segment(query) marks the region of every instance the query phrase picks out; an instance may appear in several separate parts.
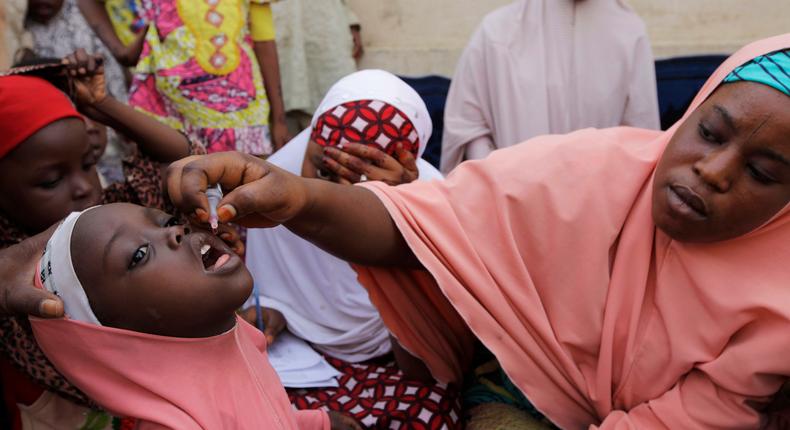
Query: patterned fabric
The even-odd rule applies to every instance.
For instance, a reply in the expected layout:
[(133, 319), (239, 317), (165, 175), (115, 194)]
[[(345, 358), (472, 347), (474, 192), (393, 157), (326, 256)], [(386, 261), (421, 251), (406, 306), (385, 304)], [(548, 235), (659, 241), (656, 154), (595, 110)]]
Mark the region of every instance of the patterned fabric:
[[(43, 353), (34, 338), (27, 318), (6, 317), (0, 319), (0, 353), (8, 358), (12, 364), (41, 386), (81, 405), (92, 407), (97, 407), (89, 398), (70, 383), (55, 369)], [(175, 209), (165, 200), (161, 187), (161, 165), (136, 151), (124, 160), (126, 182), (113, 184), (104, 190), (102, 204), (126, 202), (161, 209), (171, 214)], [(4, 248), (20, 242), (29, 236), (0, 213), (0, 248)], [(201, 144), (192, 143), (191, 154), (201, 154), (206, 153)]]
[(760, 83), (774, 88), (790, 96), (790, 50), (782, 50), (766, 55), (760, 56), (734, 69), (724, 80), (725, 83), (731, 82), (746, 81)]
[(289, 398), (297, 409), (326, 409), (344, 413), (357, 419), (365, 429), (415, 429), (436, 430), (440, 429), (453, 430), (462, 428), (460, 417), (460, 404), (457, 390), (442, 384), (428, 385), (417, 382), (404, 380), (402, 372), (391, 362), (384, 364), (352, 364), (327, 356), (328, 362), (343, 374), (338, 378), (340, 387), (334, 388), (289, 390)]
[(336, 146), (348, 143), (358, 143), (376, 147), (391, 155), (395, 153), (398, 144), (402, 145), (404, 149), (417, 156), (420, 144), (418, 135), (411, 121), (397, 108), (389, 104), (376, 100), (362, 100), (358, 101), (347, 102), (327, 111), (318, 118), (312, 132), (311, 140), (322, 146)]
[(257, 155), (266, 155), (272, 152), (268, 131), (269, 106), (248, 28), (249, 0), (137, 0), (139, 15), (150, 24), (140, 60), (135, 70), (130, 95), (131, 105), (186, 133), (190, 138), (204, 142), (209, 152), (236, 150)]
[(131, 44), (134, 40), (138, 32), (142, 30), (145, 26), (145, 21), (140, 17), (136, 0), (105, 0), (104, 5), (112, 24), (116, 34), (121, 42), (125, 45)]

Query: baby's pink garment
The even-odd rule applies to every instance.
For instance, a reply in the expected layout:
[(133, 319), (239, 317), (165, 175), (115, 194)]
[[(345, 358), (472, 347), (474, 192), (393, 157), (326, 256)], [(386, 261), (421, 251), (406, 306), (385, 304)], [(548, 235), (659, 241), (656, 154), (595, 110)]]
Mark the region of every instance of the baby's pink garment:
[[(665, 133), (631, 128), (584, 130), (566, 136), (548, 136), (496, 152), (483, 161), (462, 163), (444, 182), (418, 182), (394, 188), (375, 183), (365, 184), (381, 199), (413, 252), (430, 273), (359, 267), (360, 277), (388, 327), (405, 347), (426, 361), (436, 377), (445, 381), (460, 379), (469, 361), (472, 333), (496, 355), (507, 374), (537, 408), (562, 428), (642, 429), (757, 428), (761, 417), (755, 409), (766, 403), (790, 374), (790, 215), (787, 207), (762, 227), (737, 239), (711, 244), (680, 243), (657, 231), (650, 214), (654, 168), (677, 125)], [(701, 104), (732, 69), (759, 55), (790, 47), (790, 33), (751, 44), (730, 57), (710, 78), (691, 105), (689, 113)]]
[(91, 398), (114, 414), (141, 420), (140, 429), (247, 429), (330, 430), (329, 416), (323, 410), (295, 411), (290, 404), (286, 392), (268, 360), (262, 333), (240, 319), (232, 330), (214, 337), (194, 339), (164, 337), (99, 326), (67, 319), (47, 320), (31, 318), (34, 334), (42, 349), (58, 370)]

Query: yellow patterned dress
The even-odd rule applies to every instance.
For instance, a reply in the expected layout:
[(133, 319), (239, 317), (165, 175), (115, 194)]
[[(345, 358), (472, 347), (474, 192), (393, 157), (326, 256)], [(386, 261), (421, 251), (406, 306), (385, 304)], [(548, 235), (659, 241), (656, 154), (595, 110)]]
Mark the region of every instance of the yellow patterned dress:
[(253, 50), (253, 41), (273, 40), (274, 34), (269, 0), (133, 0), (133, 10), (141, 20), (149, 25), (142, 54), (135, 69), (129, 100), (131, 105), (186, 133), (189, 137), (203, 143), (209, 152), (236, 150), (257, 155), (269, 155), (272, 151), (268, 128), (269, 106), (259, 66)]

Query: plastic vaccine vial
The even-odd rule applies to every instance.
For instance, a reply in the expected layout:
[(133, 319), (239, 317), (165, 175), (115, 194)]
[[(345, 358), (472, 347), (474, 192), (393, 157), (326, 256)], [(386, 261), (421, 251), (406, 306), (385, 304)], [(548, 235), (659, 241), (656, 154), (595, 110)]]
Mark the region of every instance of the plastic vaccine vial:
[(216, 234), (218, 227), (218, 221), (217, 208), (221, 199), (222, 199), (223, 195), (221, 188), (219, 184), (206, 190), (206, 195), (208, 200), (209, 206), (209, 223), (211, 227), (213, 233)]

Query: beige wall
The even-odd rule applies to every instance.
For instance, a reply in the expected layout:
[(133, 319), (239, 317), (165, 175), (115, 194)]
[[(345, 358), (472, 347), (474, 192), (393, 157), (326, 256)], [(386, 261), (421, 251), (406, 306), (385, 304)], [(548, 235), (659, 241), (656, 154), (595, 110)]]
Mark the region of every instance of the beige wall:
[[(360, 66), (367, 68), (383, 68), (403, 75), (422, 75), (429, 74), (452, 75), (458, 57), (472, 32), (485, 14), (512, 0), (347, 0), (360, 19), (367, 52)], [(658, 58), (677, 55), (703, 53), (728, 53), (748, 42), (764, 37), (790, 31), (790, 0), (628, 0), (646, 22), (655, 53)]]

